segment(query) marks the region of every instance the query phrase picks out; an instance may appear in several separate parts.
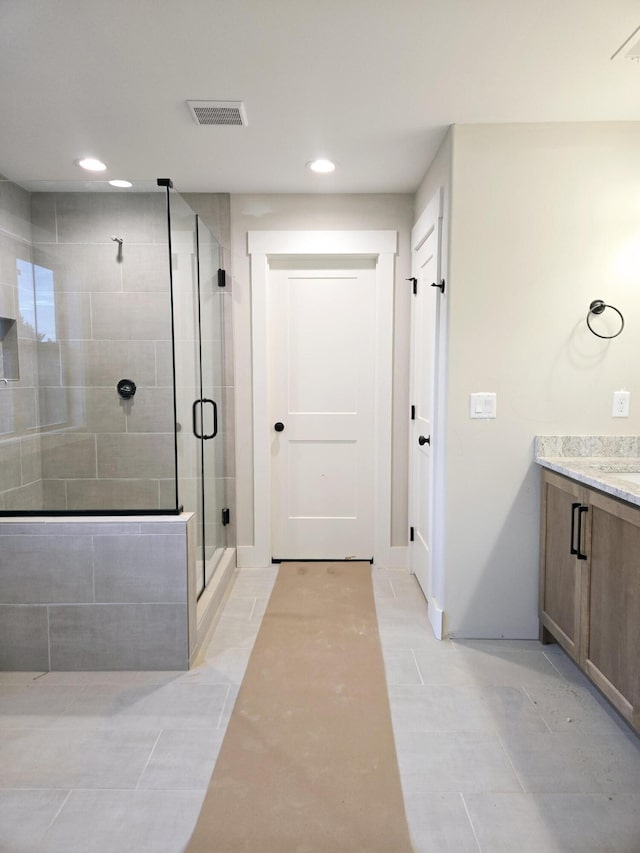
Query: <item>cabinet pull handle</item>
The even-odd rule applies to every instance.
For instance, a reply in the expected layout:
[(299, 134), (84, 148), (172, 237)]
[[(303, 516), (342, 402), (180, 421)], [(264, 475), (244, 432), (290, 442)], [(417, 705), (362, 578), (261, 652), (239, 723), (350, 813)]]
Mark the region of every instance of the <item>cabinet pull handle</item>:
[(578, 549), (574, 547), (575, 537), (575, 518), (576, 510), (582, 505), (578, 502), (574, 502), (571, 506), (571, 529), (570, 554), (574, 555), (578, 555)]
[(579, 506), (578, 513), (578, 539), (577, 560), (587, 560), (587, 554), (581, 552), (582, 530), (582, 515), (588, 511), (588, 506)]

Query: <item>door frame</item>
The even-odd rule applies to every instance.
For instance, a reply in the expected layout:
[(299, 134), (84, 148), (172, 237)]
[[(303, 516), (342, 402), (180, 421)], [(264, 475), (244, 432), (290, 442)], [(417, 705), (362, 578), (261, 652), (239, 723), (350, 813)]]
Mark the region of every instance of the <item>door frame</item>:
[(374, 559), (377, 566), (391, 567), (391, 486), (394, 282), (394, 264), (398, 240), (397, 231), (248, 231), (248, 251), (251, 262), (252, 376), (253, 427), (254, 517), (254, 545), (238, 551), (240, 567), (263, 567), (271, 564), (271, 440), (272, 426), (269, 419), (268, 297), (267, 289), (271, 257), (318, 256), (320, 269), (323, 256), (361, 257), (376, 260), (375, 275), (376, 326), (375, 335), (374, 454)]

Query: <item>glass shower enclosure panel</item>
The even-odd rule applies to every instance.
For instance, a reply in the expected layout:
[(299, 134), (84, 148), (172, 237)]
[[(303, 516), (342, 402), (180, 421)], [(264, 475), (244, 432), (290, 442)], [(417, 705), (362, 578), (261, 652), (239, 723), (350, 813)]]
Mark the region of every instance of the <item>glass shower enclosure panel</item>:
[(20, 201), (22, 240), (4, 241), (0, 247), (4, 299), (0, 317), (0, 465), (12, 476), (0, 476), (0, 512), (7, 514), (77, 514), (176, 513), (177, 507), (173, 397), (172, 339), (166, 193), (143, 181), (134, 192), (116, 193), (105, 182), (62, 186), (40, 182), (32, 193), (16, 186), (13, 192)]
[(223, 394), (223, 292), (219, 285), (220, 251), (218, 245), (210, 231), (198, 216), (197, 226), (198, 232), (200, 331), (200, 363), (204, 419), (206, 424), (206, 413), (214, 419), (208, 421), (208, 432), (203, 432), (202, 453), (203, 543), (202, 548), (203, 572), (203, 585), (208, 584), (223, 553), (226, 545), (223, 516), (226, 504), (224, 472), (224, 443), (225, 439)]
[(211, 232), (177, 193), (171, 192), (170, 197), (170, 218), (175, 381), (177, 477), (178, 499), (184, 510), (195, 512), (197, 519), (197, 553), (196, 562), (198, 595), (202, 594), (214, 573), (225, 545), (221, 521), (224, 504), (224, 492), (220, 466), (223, 455), (222, 413), (220, 399), (222, 362), (221, 297), (218, 291), (217, 274), (219, 263), (219, 247)]

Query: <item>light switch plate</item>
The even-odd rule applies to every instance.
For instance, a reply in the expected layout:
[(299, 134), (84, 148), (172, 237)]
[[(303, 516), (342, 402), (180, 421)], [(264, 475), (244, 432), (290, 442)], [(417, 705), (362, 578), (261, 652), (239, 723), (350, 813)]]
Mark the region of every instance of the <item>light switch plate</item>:
[(492, 392), (475, 392), (470, 394), (470, 404), (469, 417), (473, 419), (485, 419), (496, 418), (496, 393)]

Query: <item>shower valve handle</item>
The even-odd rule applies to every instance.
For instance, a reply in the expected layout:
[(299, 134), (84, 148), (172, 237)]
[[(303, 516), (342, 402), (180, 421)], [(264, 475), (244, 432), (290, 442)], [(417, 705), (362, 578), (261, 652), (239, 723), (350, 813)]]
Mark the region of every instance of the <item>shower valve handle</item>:
[(135, 394), (137, 389), (134, 381), (129, 379), (122, 379), (116, 384), (117, 391), (121, 398), (125, 400), (132, 398)]

